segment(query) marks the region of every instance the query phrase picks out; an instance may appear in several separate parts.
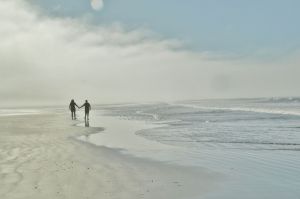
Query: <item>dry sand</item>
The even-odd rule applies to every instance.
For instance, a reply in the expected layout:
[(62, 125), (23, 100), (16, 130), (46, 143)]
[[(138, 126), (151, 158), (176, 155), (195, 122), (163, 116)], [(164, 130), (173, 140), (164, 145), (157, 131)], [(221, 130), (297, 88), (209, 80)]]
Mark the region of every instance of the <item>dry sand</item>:
[(218, 182), (219, 176), (204, 169), (198, 168), (190, 168), (166, 164), (127, 156), (114, 149), (99, 147), (78, 140), (74, 138), (81, 135), (88, 135), (101, 130), (101, 128), (85, 128), (75, 126), (76, 122), (69, 120), (69, 114), (49, 114), (18, 116), (0, 117), (0, 199), (7, 199), (108, 199), (112, 198), (119, 199), (147, 198), (152, 199), (180, 199), (201, 198), (208, 192), (213, 190)]

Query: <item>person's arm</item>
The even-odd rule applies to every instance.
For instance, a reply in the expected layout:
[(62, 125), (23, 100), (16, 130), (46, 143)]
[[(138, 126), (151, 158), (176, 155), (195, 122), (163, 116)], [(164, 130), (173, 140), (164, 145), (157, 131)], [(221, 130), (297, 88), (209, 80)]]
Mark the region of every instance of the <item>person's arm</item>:
[(82, 108), (80, 107), (79, 107), (75, 102), (75, 104), (78, 108)]

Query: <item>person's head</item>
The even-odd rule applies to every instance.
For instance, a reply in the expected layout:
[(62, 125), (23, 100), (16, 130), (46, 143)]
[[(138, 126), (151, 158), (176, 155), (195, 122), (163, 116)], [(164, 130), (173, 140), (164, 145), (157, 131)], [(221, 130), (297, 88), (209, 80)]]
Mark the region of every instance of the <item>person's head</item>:
[(86, 103), (88, 103), (88, 100), (85, 100)]
[(74, 100), (74, 99), (72, 99), (71, 101), (73, 104)]

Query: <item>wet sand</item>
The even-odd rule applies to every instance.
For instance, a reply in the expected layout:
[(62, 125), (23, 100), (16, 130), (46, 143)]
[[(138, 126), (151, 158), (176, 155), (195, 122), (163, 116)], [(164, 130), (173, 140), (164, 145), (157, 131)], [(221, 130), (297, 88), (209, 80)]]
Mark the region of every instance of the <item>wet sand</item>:
[(121, 154), (118, 150), (94, 145), (75, 139), (83, 135), (88, 136), (103, 130), (99, 128), (86, 128), (76, 126), (79, 121), (70, 121), (68, 113), (52, 114), (46, 114), (0, 117), (0, 199), (42, 199), (108, 199), (112, 198), (121, 199), (149, 198), (164, 199), (185, 199), (200, 198), (218, 186), (219, 175), (208, 170), (200, 168), (176, 166), (140, 158), (136, 158)]

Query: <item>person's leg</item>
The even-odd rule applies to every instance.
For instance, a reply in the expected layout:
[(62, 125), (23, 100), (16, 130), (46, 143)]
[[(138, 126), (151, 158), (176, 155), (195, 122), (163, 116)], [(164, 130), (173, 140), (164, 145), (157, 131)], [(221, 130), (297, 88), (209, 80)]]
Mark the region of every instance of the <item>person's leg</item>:
[(76, 111), (74, 111), (74, 119), (76, 119)]
[(89, 120), (89, 112), (87, 112), (87, 120)]
[(73, 111), (71, 111), (71, 117), (73, 121)]
[(76, 119), (75, 116), (75, 112), (73, 110), (72, 112), (72, 120)]

